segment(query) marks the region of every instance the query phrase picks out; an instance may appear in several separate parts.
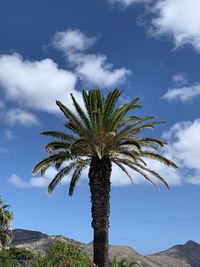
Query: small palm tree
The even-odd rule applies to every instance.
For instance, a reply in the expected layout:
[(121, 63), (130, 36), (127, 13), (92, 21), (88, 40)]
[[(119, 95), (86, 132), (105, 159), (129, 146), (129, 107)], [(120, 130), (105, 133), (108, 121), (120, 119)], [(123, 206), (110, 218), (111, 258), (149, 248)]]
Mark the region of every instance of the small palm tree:
[(37, 164), (33, 170), (33, 174), (40, 172), (43, 176), (45, 172), (52, 165), (56, 167), (58, 171), (54, 178), (48, 186), (48, 192), (51, 193), (61, 180), (72, 171), (72, 176), (69, 188), (69, 195), (71, 196), (83, 170), (89, 166), (89, 174), (88, 172), (92, 207), (92, 226), (94, 230), (94, 240), (93, 244), (94, 256), (94, 263), (100, 267), (109, 267), (108, 248), (108, 236), (110, 205), (109, 199), (110, 197), (111, 184), (110, 180), (112, 168), (112, 163), (116, 164), (121, 170), (125, 172), (132, 181), (132, 178), (128, 172), (127, 167), (142, 175), (147, 180), (155, 185), (155, 183), (151, 176), (155, 177), (168, 188), (167, 182), (156, 172), (148, 167), (145, 159), (151, 158), (159, 161), (168, 166), (177, 168), (173, 162), (156, 152), (156, 149), (165, 145), (165, 142), (154, 138), (144, 137), (140, 137), (138, 134), (147, 128), (153, 128), (158, 122), (154, 121), (148, 122), (156, 117), (152, 116), (140, 118), (129, 114), (129, 112), (141, 107), (138, 103), (139, 99), (137, 98), (127, 103), (117, 106), (117, 101), (122, 93), (117, 88), (104, 97), (100, 90), (92, 90), (88, 92), (83, 90), (82, 94), (85, 106), (84, 110), (76, 100), (72, 94), (71, 96), (76, 112), (76, 114), (58, 100), (56, 103), (65, 116), (67, 120), (64, 126), (68, 130), (70, 130), (72, 134), (66, 132), (52, 131), (42, 132), (43, 135), (54, 137), (54, 140), (47, 144), (45, 148), (47, 154), (46, 158)]
[(127, 260), (123, 259), (119, 261), (118, 262), (116, 258), (115, 257), (111, 263), (110, 262), (110, 267), (140, 267), (140, 264), (137, 262), (128, 262)]
[(0, 246), (5, 247), (7, 246), (12, 239), (12, 232), (10, 228), (11, 224), (11, 222), (13, 219), (13, 214), (9, 209), (10, 206), (6, 204), (0, 199)]

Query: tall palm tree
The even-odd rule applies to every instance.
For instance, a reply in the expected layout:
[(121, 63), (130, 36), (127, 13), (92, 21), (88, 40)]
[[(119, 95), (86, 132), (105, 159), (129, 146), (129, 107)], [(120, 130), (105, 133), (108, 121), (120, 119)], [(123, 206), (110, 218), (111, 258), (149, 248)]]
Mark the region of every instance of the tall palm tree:
[(6, 204), (0, 199), (0, 246), (5, 247), (7, 246), (12, 239), (12, 232), (10, 228), (11, 226), (11, 222), (13, 219), (13, 214), (9, 209), (10, 206)]
[(156, 152), (156, 149), (165, 145), (164, 141), (153, 138), (139, 136), (140, 132), (147, 128), (153, 128), (158, 122), (154, 121), (148, 122), (156, 117), (152, 116), (140, 117), (129, 115), (129, 112), (142, 107), (138, 104), (139, 98), (119, 106), (117, 102), (122, 92), (116, 89), (109, 93), (105, 98), (99, 90), (92, 90), (88, 92), (83, 90), (82, 95), (85, 106), (85, 108), (81, 107), (72, 94), (71, 95), (76, 114), (58, 100), (56, 103), (65, 116), (67, 120), (64, 125), (66, 129), (71, 131), (72, 135), (67, 132), (52, 131), (42, 132), (43, 135), (54, 137), (54, 140), (47, 144), (45, 148), (47, 154), (46, 158), (37, 164), (33, 170), (33, 174), (40, 172), (43, 176), (46, 170), (52, 165), (56, 167), (58, 171), (54, 178), (48, 186), (48, 192), (51, 193), (61, 180), (72, 171), (72, 176), (69, 187), (69, 195), (71, 196), (83, 170), (89, 166), (89, 172), (88, 172), (92, 206), (91, 210), (92, 214), (92, 225), (94, 232), (94, 240), (93, 244), (94, 256), (94, 263), (100, 267), (109, 267), (108, 248), (108, 236), (110, 205), (109, 200), (110, 196), (111, 184), (110, 178), (112, 169), (112, 163), (116, 164), (121, 170), (125, 172), (132, 181), (132, 179), (126, 167), (135, 171), (142, 175), (145, 179), (155, 185), (155, 181), (150, 178), (155, 177), (168, 188), (167, 182), (156, 172), (148, 167), (145, 159), (152, 159), (157, 160), (168, 166), (178, 168), (173, 162)]

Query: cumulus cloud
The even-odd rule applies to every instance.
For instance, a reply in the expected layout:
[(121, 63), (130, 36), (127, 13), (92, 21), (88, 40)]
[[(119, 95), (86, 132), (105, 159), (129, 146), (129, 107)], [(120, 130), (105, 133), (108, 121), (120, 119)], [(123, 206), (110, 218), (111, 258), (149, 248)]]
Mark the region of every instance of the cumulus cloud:
[(168, 36), (173, 39), (174, 44), (176, 49), (177, 48), (190, 44), (194, 49), (194, 50), (200, 53), (200, 18), (199, 14), (200, 6), (200, 0), (156, 0), (158, 1), (152, 0), (108, 0), (112, 4), (118, 3), (125, 7), (140, 3), (145, 3), (147, 8), (147, 13), (151, 15), (149, 22), (148, 28), (151, 35), (157, 38), (164, 36)]
[(167, 148), (166, 153), (171, 156), (172, 159), (176, 160), (184, 173), (188, 173), (187, 175), (183, 175), (185, 182), (196, 184), (200, 184), (200, 175), (199, 177), (200, 169), (200, 149), (199, 151), (200, 144), (200, 140), (199, 136), (200, 130), (200, 119), (195, 119), (197, 120), (191, 121), (181, 122), (174, 125), (169, 131), (164, 133), (164, 137), (168, 139), (169, 143)]
[(59, 110), (55, 104), (55, 99), (60, 99), (69, 106), (71, 106), (71, 100), (69, 94), (71, 91), (79, 100), (81, 97), (80, 92), (75, 90), (75, 86), (77, 78), (76, 75), (69, 71), (63, 69), (59, 69), (57, 64), (53, 60), (49, 59), (45, 59), (40, 61), (32, 61), (23, 59), (23, 57), (16, 53), (9, 55), (4, 55), (0, 56), (0, 85), (4, 92), (6, 97), (7, 101), (11, 101), (16, 102), (21, 106), (37, 110), (49, 112), (56, 112)]
[[(6, 122), (11, 125), (20, 124), (24, 126), (32, 126), (40, 124), (37, 118), (33, 113), (25, 111), (19, 108), (13, 108), (7, 111), (5, 118)], [(10, 136), (11, 138), (11, 136), (7, 131), (8, 135), (6, 136)]]
[(58, 32), (53, 36), (52, 41), (53, 46), (58, 49), (66, 52), (67, 51), (72, 50), (84, 51), (86, 50), (94, 44), (97, 38), (93, 37), (88, 37), (78, 30), (73, 30), (69, 29), (69, 30), (61, 32)]
[(52, 39), (52, 43), (55, 48), (61, 50), (65, 54), (67, 61), (75, 67), (75, 72), (78, 77), (86, 81), (91, 85), (96, 86), (111, 87), (119, 83), (122, 83), (131, 72), (125, 68), (114, 69), (113, 64), (107, 62), (107, 58), (105, 55), (97, 54), (99, 55), (86, 53), (86, 51), (97, 39), (93, 37), (90, 38), (88, 37), (78, 30), (73, 30), (69, 29), (64, 32), (59, 32), (54, 35)]
[(190, 84), (189, 83), (183, 74), (177, 74), (173, 76), (173, 80), (175, 84), (173, 87), (168, 89), (167, 93), (162, 96), (161, 98), (166, 100), (169, 101), (178, 100), (182, 102), (186, 102), (191, 100), (199, 96), (200, 96), (200, 83)]
[(158, 0), (154, 5), (151, 11), (155, 16), (153, 20), (152, 19), (153, 33), (156, 37), (157, 36), (167, 35), (172, 37), (176, 48), (181, 47), (186, 44), (192, 45), (194, 49), (198, 52), (200, 52), (200, 18), (199, 14), (200, 6), (200, 0)]

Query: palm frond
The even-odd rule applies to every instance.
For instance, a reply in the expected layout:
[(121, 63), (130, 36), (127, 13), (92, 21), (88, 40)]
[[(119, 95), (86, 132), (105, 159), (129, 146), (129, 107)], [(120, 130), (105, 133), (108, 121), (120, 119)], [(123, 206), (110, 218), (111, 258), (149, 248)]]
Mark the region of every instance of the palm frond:
[(75, 136), (67, 134), (62, 132), (56, 131), (47, 131), (40, 133), (43, 135), (50, 136), (55, 138), (62, 139), (69, 142), (72, 142), (76, 140)]
[(47, 153), (52, 151), (59, 150), (64, 150), (69, 149), (69, 148), (71, 145), (72, 144), (65, 141), (51, 141), (53, 142), (49, 142), (45, 147), (45, 149)]
[(57, 173), (53, 180), (51, 182), (48, 187), (48, 193), (51, 194), (54, 189), (57, 185), (62, 179), (65, 176), (75, 167), (76, 163), (77, 162), (71, 162), (68, 166), (64, 167), (61, 171)]
[(61, 102), (58, 100), (57, 99), (56, 103), (59, 107), (60, 109), (63, 113), (69, 120), (70, 124), (75, 127), (75, 128), (79, 130), (80, 133), (84, 133), (85, 131), (85, 129), (82, 123), (78, 117), (68, 108)]
[(80, 160), (76, 166), (76, 169), (75, 169), (72, 177), (71, 180), (69, 188), (69, 195), (72, 196), (74, 191), (75, 186), (79, 179), (82, 171), (88, 164), (90, 162), (87, 160), (81, 160), (81, 162)]
[(132, 101), (128, 103), (123, 105), (117, 109), (116, 110), (113, 115), (112, 118), (111, 122), (109, 126), (109, 130), (116, 130), (121, 123), (121, 121), (125, 115), (129, 111), (137, 108), (141, 108), (141, 105), (137, 104), (137, 103), (139, 100), (139, 98), (137, 98)]
[(142, 157), (153, 159), (159, 161), (168, 166), (172, 167), (176, 169), (178, 168), (176, 164), (170, 160), (163, 156), (157, 153), (150, 151), (142, 151), (141, 154)]
[(57, 154), (54, 154), (46, 158), (38, 163), (33, 169), (32, 174), (34, 175), (40, 171), (47, 168), (48, 167), (53, 164), (57, 164), (55, 163), (61, 159), (64, 160), (68, 160), (72, 157), (71, 156), (69, 152), (61, 152)]
[(72, 93), (71, 96), (72, 100), (77, 112), (78, 112), (79, 115), (81, 119), (85, 126), (85, 128), (88, 128), (86, 129), (91, 130), (91, 124), (89, 119), (88, 118), (87, 114), (85, 114), (85, 113), (74, 97)]
[(127, 175), (131, 181), (132, 185), (133, 184), (133, 180), (131, 176), (123, 165), (124, 164), (122, 164), (116, 160), (114, 159), (112, 159), (113, 162)]
[(141, 146), (153, 146), (151, 147), (157, 146), (162, 147), (168, 143), (166, 142), (165, 141), (153, 138), (141, 138), (140, 141)]

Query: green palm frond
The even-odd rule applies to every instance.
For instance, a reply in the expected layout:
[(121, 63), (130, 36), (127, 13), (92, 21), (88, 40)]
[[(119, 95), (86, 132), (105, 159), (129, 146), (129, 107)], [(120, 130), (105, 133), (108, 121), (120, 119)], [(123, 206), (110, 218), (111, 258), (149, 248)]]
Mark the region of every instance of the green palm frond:
[(123, 165), (124, 164), (122, 164), (118, 161), (114, 159), (112, 159), (112, 163), (113, 162), (127, 175), (131, 181), (132, 185), (133, 184), (133, 180), (131, 176), (127, 170)]
[(75, 136), (67, 134), (62, 132), (56, 131), (48, 131), (40, 133), (43, 135), (49, 136), (63, 140), (70, 142), (72, 142), (76, 141), (76, 140)]
[(166, 165), (170, 167), (172, 167), (176, 169), (178, 168), (176, 164), (170, 160), (163, 156), (157, 153), (150, 151), (142, 151), (142, 157), (153, 159), (161, 162)]
[(64, 177), (68, 174), (69, 174), (72, 169), (76, 166), (76, 162), (71, 162), (68, 166), (64, 167), (61, 171), (59, 171), (51, 182), (48, 187), (48, 192), (49, 194), (53, 191), (56, 186), (63, 178)]
[(127, 166), (137, 173), (138, 173), (142, 176), (148, 181), (152, 184), (157, 188), (159, 188), (157, 184), (146, 174), (147, 173), (143, 171), (142, 168), (137, 168), (139, 167), (137, 166), (141, 164), (132, 164), (134, 163), (126, 159), (118, 159), (118, 162), (120, 162), (125, 165)]
[(69, 195), (72, 196), (74, 191), (75, 186), (77, 183), (80, 177), (83, 170), (89, 163), (89, 161), (87, 160), (81, 160), (81, 162), (80, 160), (76, 166), (76, 169), (75, 169), (73, 174), (71, 180), (69, 188)]
[(69, 149), (69, 148), (71, 145), (72, 144), (64, 141), (51, 141), (53, 142), (49, 142), (46, 146), (45, 149), (47, 153), (53, 151), (58, 150), (62, 150)]
[(61, 152), (57, 154), (54, 154), (46, 158), (38, 163), (33, 169), (32, 174), (34, 175), (42, 170), (47, 168), (48, 167), (53, 164), (57, 164), (55, 163), (61, 159), (66, 160), (72, 159), (71, 158), (71, 156), (69, 152)]
[(88, 118), (87, 114), (85, 114), (84, 110), (83, 110), (74, 97), (72, 93), (71, 96), (71, 97), (74, 105), (83, 123), (88, 130), (91, 130), (91, 123), (89, 119)]
[(84, 133), (86, 129), (85, 129), (84, 125), (83, 125), (81, 120), (68, 108), (61, 102), (57, 100), (56, 103), (59, 107), (60, 109), (66, 117), (67, 118), (69, 119), (69, 124), (70, 122), (71, 126), (76, 127), (74, 128), (79, 129), (79, 132)]
[(153, 138), (142, 138), (141, 137), (140, 142), (143, 147), (147, 146), (145, 147), (156, 147), (154, 146), (162, 147), (167, 144), (165, 141)]
[(123, 118), (127, 113), (129, 111), (137, 108), (141, 108), (141, 105), (137, 104), (137, 103), (139, 100), (139, 98), (137, 98), (132, 101), (128, 103), (121, 106), (117, 109), (116, 110), (112, 116), (112, 118), (110, 122), (109, 123), (109, 130), (113, 131), (114, 130), (116, 131), (118, 128)]
[(104, 125), (105, 128), (107, 128), (108, 119), (111, 117), (113, 111), (117, 101), (119, 98), (121, 94), (121, 91), (120, 91), (116, 89), (112, 91), (107, 95), (107, 97), (105, 101), (105, 107), (103, 115)]

